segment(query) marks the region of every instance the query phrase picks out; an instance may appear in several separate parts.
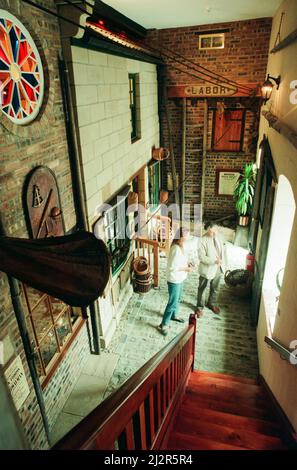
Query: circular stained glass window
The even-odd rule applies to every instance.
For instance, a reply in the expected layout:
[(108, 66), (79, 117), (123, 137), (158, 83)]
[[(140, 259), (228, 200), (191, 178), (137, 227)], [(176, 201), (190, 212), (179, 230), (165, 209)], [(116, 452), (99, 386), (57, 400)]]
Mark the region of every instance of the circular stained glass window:
[(42, 104), (44, 89), (44, 78), (42, 64), (38, 50), (30, 34), (21, 22), (11, 14), (5, 11), (0, 9), (0, 104), (2, 112), (13, 122), (21, 125), (26, 124), (36, 118)]

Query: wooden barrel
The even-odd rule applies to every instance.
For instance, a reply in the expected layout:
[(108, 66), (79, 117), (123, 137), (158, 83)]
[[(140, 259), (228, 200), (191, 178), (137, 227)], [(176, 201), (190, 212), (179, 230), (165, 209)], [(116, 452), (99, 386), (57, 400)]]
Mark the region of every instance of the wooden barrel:
[(146, 293), (150, 290), (152, 283), (152, 275), (146, 258), (141, 256), (135, 259), (133, 263), (134, 279), (134, 291), (140, 293)]

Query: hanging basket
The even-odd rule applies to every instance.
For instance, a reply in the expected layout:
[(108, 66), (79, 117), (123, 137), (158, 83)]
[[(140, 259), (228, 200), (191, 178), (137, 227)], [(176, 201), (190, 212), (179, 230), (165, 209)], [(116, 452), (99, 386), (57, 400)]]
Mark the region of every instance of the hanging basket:
[(138, 193), (131, 191), (130, 191), (128, 195), (128, 206), (133, 205), (137, 205), (138, 203)]
[(161, 161), (166, 159), (169, 157), (170, 153), (169, 149), (161, 147), (162, 148), (153, 148), (152, 153), (152, 158), (158, 161)]
[(163, 203), (167, 203), (169, 196), (169, 195), (168, 191), (164, 190), (161, 190), (160, 193), (160, 201), (161, 205)]

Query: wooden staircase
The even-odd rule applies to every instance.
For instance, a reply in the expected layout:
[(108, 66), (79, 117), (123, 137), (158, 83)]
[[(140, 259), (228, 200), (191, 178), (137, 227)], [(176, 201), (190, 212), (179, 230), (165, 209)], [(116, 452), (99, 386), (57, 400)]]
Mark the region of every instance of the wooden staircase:
[(173, 422), (165, 449), (172, 450), (274, 450), (287, 448), (281, 439), (282, 431), (280, 425), (275, 417), (271, 402), (263, 386), (258, 384), (255, 380), (219, 374), (197, 371), (191, 374), (179, 411)]
[(196, 317), (192, 314), (189, 319), (189, 325), (121, 386), (86, 417), (60, 441), (54, 446), (55, 450), (192, 450), (270, 450), (296, 448), (295, 433), (276, 402), (262, 378), (261, 386), (256, 380), (194, 370), (196, 323)]

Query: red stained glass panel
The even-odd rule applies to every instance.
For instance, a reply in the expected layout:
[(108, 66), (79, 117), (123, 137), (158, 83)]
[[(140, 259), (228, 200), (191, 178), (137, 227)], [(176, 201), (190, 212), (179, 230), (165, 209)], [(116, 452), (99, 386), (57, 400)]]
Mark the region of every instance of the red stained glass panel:
[(38, 51), (29, 33), (21, 23), (9, 13), (4, 11), (0, 17), (0, 88), (2, 95), (2, 102), (0, 102), (0, 110), (15, 122), (22, 124), (31, 120), (37, 115), (42, 103), (44, 85), (42, 65)]

